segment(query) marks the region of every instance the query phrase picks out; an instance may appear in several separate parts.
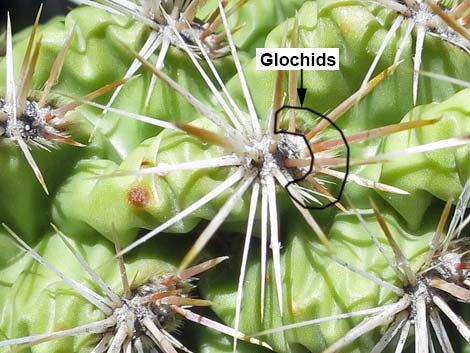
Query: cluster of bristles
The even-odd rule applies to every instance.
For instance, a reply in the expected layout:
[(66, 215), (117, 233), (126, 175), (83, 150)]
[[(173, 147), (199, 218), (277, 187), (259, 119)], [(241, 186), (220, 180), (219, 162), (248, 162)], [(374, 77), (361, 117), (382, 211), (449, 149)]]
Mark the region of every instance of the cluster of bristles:
[[(216, 34), (214, 29), (220, 26), (220, 21), (217, 21), (217, 15), (215, 12), (208, 21), (204, 22), (196, 18), (196, 14), (203, 1), (179, 1), (178, 5), (176, 1), (141, 1), (141, 5), (140, 14), (152, 20), (159, 26), (158, 30), (160, 34), (167, 37), (170, 44), (176, 47), (181, 47), (178, 39), (173, 33), (168, 22), (174, 22), (174, 24), (179, 30), (181, 35), (193, 51), (199, 51), (197, 44), (193, 41), (191, 31), (195, 33), (197, 37), (201, 39), (205, 49), (209, 52), (212, 57), (220, 57), (229, 54), (229, 49), (224, 39), (224, 34)], [(242, 6), (242, 1), (241, 3), (236, 6)], [(77, 0), (77, 4), (81, 1)]]
[(470, 250), (468, 246), (468, 238), (460, 238), (461, 233), (470, 221), (470, 216), (464, 216), (470, 200), (470, 182), (467, 182), (458, 202), (447, 232), (443, 232), (451, 210), (451, 201), (446, 204), (424, 260), (417, 269), (413, 270), (408, 260), (396, 242), (387, 224), (376, 206), (372, 203), (375, 216), (394, 254), (394, 258), (390, 258), (377, 236), (366, 224), (361, 214), (357, 210), (353, 211), (360, 222), (399, 280), (399, 284), (386, 281), (374, 274), (367, 272), (333, 255), (325, 253), (332, 261), (369, 280), (384, 289), (393, 292), (396, 298), (391, 304), (386, 304), (373, 308), (309, 320), (259, 332), (253, 336), (261, 336), (322, 323), (361, 316), (367, 316), (364, 320), (350, 330), (341, 338), (328, 347), (323, 353), (331, 353), (336, 352), (350, 345), (360, 337), (381, 326), (388, 326), (377, 343), (370, 351), (376, 353), (383, 352), (391, 342), (395, 342), (394, 352), (402, 353), (414, 326), (414, 352), (419, 353), (436, 352), (433, 336), (435, 336), (442, 352), (454, 352), (448, 330), (441, 318), (442, 313), (466, 341), (470, 342), (470, 328), (448, 303), (454, 301), (470, 304), (469, 268), (468, 255)]
[[(156, 347), (164, 353), (177, 353), (176, 349), (190, 351), (172, 335), (180, 326), (182, 317), (214, 329), (242, 340), (267, 347), (268, 345), (254, 338), (250, 338), (231, 328), (192, 312), (188, 308), (194, 306), (210, 306), (210, 301), (190, 298), (190, 294), (193, 288), (192, 282), (195, 276), (210, 269), (228, 258), (226, 257), (212, 259), (187, 269), (179, 274), (168, 274), (151, 277), (146, 283), (134, 289), (130, 286), (125, 265), (122, 257), (118, 256), (122, 283), (123, 295), (118, 295), (88, 264), (63, 233), (53, 225), (54, 230), (74, 256), (84, 270), (101, 290), (103, 294), (98, 293), (68, 276), (33, 249), (27, 244), (7, 226), (3, 224), (5, 228), (15, 240), (15, 245), (26, 252), (35, 260), (47, 268), (60, 278), (78, 294), (102, 312), (106, 317), (102, 320), (65, 330), (13, 339), (0, 342), (0, 347), (8, 347), (25, 348), (38, 344), (65, 337), (86, 334), (101, 333), (102, 337), (94, 349), (93, 353), (115, 353), (135, 351), (139, 353), (154, 351)], [(120, 251), (119, 239), (115, 238), (116, 252)]]
[(371, 76), (375, 69), (382, 55), (389, 44), (397, 35), (399, 27), (404, 27), (404, 32), (399, 41), (394, 61), (396, 63), (400, 61), (405, 48), (408, 42), (412, 42), (412, 33), (414, 28), (416, 31), (415, 47), (413, 59), (414, 63), (413, 82), (413, 104), (417, 105), (419, 78), (420, 74), (426, 75), (426, 72), (421, 72), (421, 65), (423, 58), (423, 51), (425, 38), (426, 34), (435, 36), (456, 46), (470, 54), (469, 10), (469, 4), (467, 0), (461, 2), (453, 1), (451, 8), (445, 6), (440, 2), (436, 2), (433, 0), (374, 0), (392, 10), (396, 11), (398, 16), (396, 17), (382, 43), (375, 57), (363, 82), (363, 86)]
[[(8, 105), (2, 100), (0, 98), (0, 114), (7, 119), (0, 121), (0, 136), (13, 139), (17, 136), (21, 136), (26, 141), (30, 140), (34, 141), (46, 134), (44, 131), (51, 127), (45, 123), (46, 119), (44, 117), (49, 114), (50, 108), (41, 109), (36, 102), (27, 100), (26, 102), (26, 107), (21, 116), (17, 118), (16, 124), (12, 121), (11, 116), (12, 107)], [(58, 131), (54, 130), (52, 131), (58, 134)]]
[[(122, 0), (71, 0), (79, 5), (88, 5), (105, 11), (112, 14), (122, 15), (139, 22), (150, 29), (150, 33), (147, 38), (139, 53), (144, 59), (149, 59), (153, 54), (157, 54), (156, 67), (162, 70), (170, 45), (181, 49), (188, 48), (197, 56), (201, 56), (203, 51), (212, 58), (217, 58), (227, 55), (230, 51), (225, 40), (227, 33), (220, 33), (216, 32), (222, 23), (219, 11), (214, 11), (205, 22), (196, 17), (199, 9), (206, 2), (202, 0), (140, 0), (136, 3)], [(130, 79), (142, 65), (136, 58), (130, 66), (123, 79)], [(156, 84), (156, 77), (153, 77), (146, 95), (145, 107), (148, 106)], [(247, 0), (240, 0), (227, 11), (227, 17), (237, 11)], [(122, 88), (118, 88), (109, 101), (104, 112), (108, 111)], [(227, 6), (228, 0), (223, 0), (223, 7)], [(230, 29), (233, 33), (241, 27)]]

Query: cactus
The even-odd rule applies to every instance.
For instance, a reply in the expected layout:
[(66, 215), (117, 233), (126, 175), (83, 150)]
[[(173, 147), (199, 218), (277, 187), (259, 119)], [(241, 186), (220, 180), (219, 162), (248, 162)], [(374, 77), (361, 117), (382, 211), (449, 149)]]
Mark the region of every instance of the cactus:
[[(236, 1), (74, 0), (79, 6), (61, 18), (40, 25), (41, 7), (31, 28), (12, 36), (15, 14), (5, 16), (6, 31), (0, 44), (0, 174), (1, 220), (0, 351), (36, 352), (257, 352), (299, 352), (466, 351), (470, 333), (454, 304), (469, 302), (467, 222), (469, 149), (468, 108), (470, 73), (468, 2), (325, 0), (307, 1)], [(297, 102), (298, 71), (256, 71), (256, 47), (340, 47), (340, 71), (306, 71), (302, 79), (309, 91), (302, 108)]]

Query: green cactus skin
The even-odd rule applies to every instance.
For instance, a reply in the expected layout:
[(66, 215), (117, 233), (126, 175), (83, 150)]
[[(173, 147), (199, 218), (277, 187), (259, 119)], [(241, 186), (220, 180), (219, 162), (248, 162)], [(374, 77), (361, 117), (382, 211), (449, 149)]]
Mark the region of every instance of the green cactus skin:
[[(385, 164), (382, 171), (381, 180), (403, 188), (411, 192), (413, 196), (406, 202), (388, 194), (386, 199), (413, 227), (417, 227), (421, 224), (426, 210), (432, 201), (433, 196), (442, 200), (457, 199), (465, 182), (469, 177), (470, 160), (469, 155), (469, 146), (445, 151), (440, 151), (412, 156), (408, 158)], [(440, 122), (421, 131), (414, 131), (407, 134), (399, 133), (388, 137), (384, 142), (384, 152), (391, 151), (401, 147), (418, 145), (451, 137), (467, 135), (470, 131), (467, 122), (470, 112), (468, 104), (469, 90), (465, 89), (446, 100), (440, 103), (432, 103), (428, 105), (417, 107), (405, 116), (402, 121), (407, 121), (420, 119), (441, 118)]]

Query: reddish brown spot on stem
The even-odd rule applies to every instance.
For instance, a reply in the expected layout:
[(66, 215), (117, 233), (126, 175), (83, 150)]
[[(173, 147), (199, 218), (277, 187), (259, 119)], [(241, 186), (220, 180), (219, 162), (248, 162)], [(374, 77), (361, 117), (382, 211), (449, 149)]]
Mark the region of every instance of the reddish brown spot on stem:
[(128, 199), (131, 204), (137, 207), (144, 207), (149, 203), (150, 197), (148, 192), (144, 187), (140, 186), (133, 186), (128, 193)]

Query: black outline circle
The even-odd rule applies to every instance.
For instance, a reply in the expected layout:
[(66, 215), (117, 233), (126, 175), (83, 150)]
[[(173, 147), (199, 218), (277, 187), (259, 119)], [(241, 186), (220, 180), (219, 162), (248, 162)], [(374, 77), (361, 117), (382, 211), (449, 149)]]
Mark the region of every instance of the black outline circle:
[[(302, 177), (291, 181), (286, 184), (285, 188), (290, 197), (301, 206), (306, 209), (315, 209), (320, 210), (334, 205), (340, 201), (349, 175), (350, 153), (350, 148), (346, 138), (342, 130), (328, 117), (310, 108), (299, 106), (284, 105), (275, 112), (274, 123), (274, 134), (279, 134), (283, 133), (302, 137), (306, 143), (311, 157), (311, 161), (308, 172)], [(335, 201), (333, 201), (323, 206), (306, 206), (300, 201), (292, 195), (288, 188), (292, 184), (302, 181), (312, 172), (314, 163), (314, 154), (305, 136), (305, 134), (289, 132), (284, 130), (276, 130), (278, 115), (283, 109), (294, 109), (307, 111), (320, 117), (327, 120), (340, 134), (346, 148), (346, 166), (345, 175), (342, 181), (340, 189)]]

